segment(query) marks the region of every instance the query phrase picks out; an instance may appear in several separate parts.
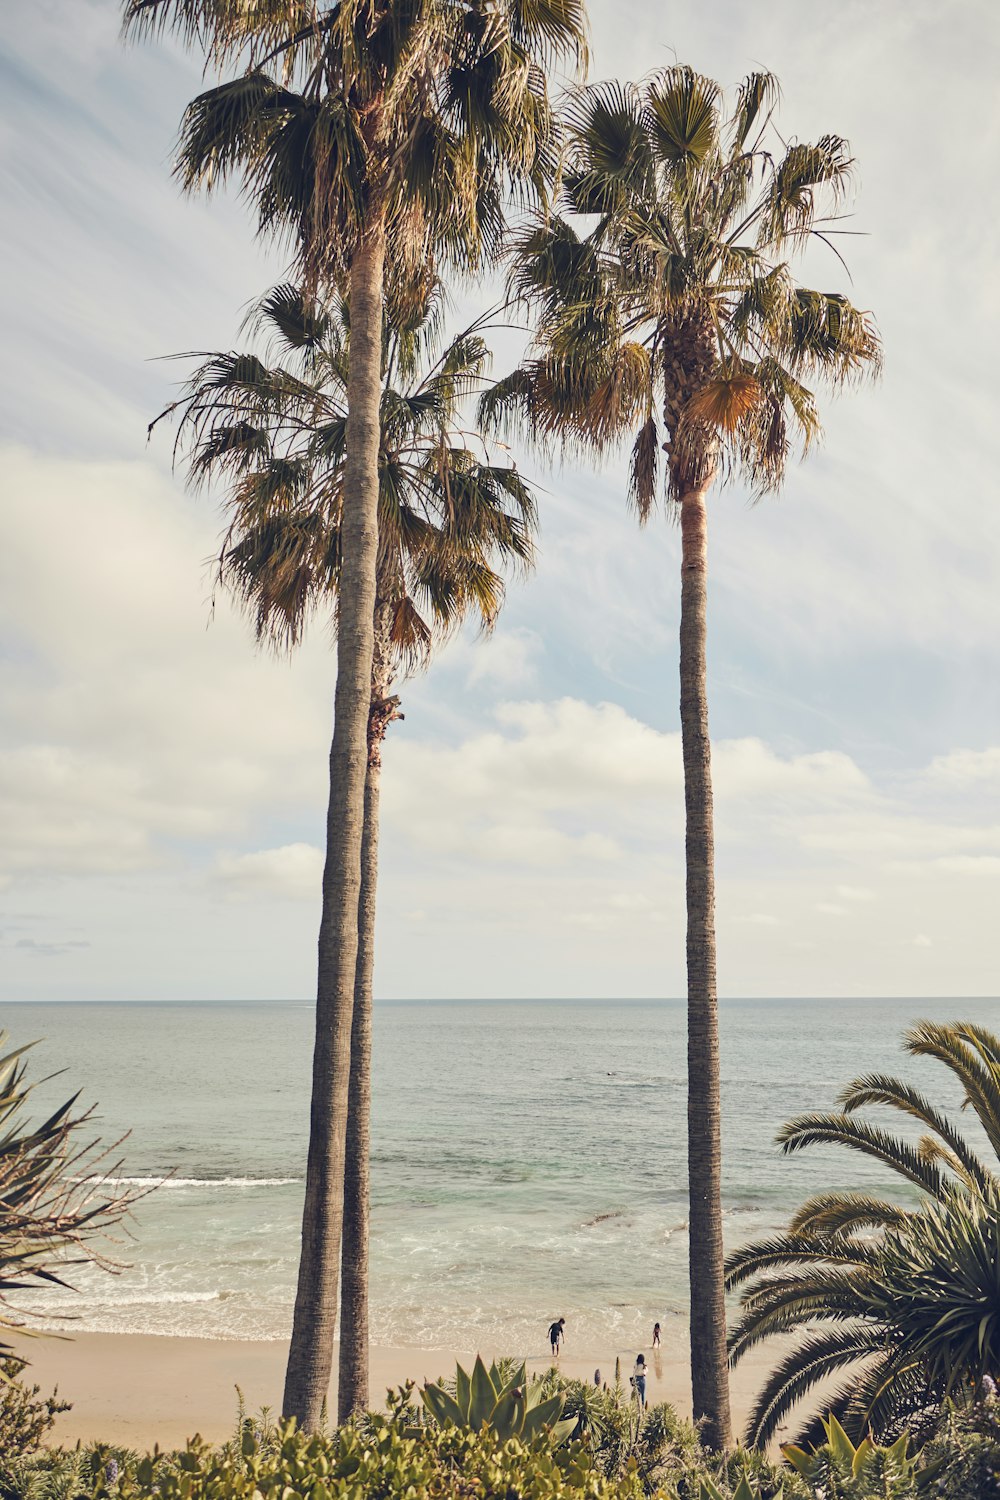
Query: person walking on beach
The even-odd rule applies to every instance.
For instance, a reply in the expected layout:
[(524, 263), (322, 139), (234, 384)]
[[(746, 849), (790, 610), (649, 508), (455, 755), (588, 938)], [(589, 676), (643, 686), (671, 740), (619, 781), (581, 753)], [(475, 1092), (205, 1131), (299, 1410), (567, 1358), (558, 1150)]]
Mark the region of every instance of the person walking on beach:
[(632, 1379), (637, 1400), (641, 1411), (646, 1408), (646, 1386), (647, 1368), (643, 1353), (638, 1353), (636, 1360)]
[(551, 1324), (548, 1332), (553, 1356), (558, 1356), (560, 1349), (560, 1344), (564, 1337), (565, 1318), (560, 1318)]
[(656, 1322), (653, 1327), (652, 1342), (653, 1349), (659, 1348), (661, 1343), (661, 1334), (660, 1323)]

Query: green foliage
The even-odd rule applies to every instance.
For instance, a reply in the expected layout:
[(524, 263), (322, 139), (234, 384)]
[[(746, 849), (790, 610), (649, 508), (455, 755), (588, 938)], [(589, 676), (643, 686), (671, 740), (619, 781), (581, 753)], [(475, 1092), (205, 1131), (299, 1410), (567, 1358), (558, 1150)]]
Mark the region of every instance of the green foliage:
[(54, 1423), (57, 1415), (70, 1409), (70, 1403), (58, 1399), (58, 1392), (42, 1397), (40, 1385), (27, 1385), (21, 1378), (27, 1363), (15, 1356), (0, 1362), (0, 1458), (26, 1454), (37, 1450)]
[(631, 445), (630, 498), (644, 521), (662, 488), (672, 499), (737, 473), (759, 494), (779, 488), (796, 439), (805, 453), (821, 432), (813, 382), (836, 388), (878, 372), (882, 353), (872, 318), (841, 295), (797, 287), (789, 264), (811, 239), (829, 244), (853, 166), (846, 142), (834, 135), (789, 144), (772, 124), (779, 89), (772, 75), (757, 72), (745, 80), (727, 117), (719, 84), (677, 65), (633, 85), (612, 81), (576, 93), (570, 102), (562, 189), (556, 212), (538, 213), (514, 242), (511, 275), (512, 291), (538, 315), (533, 342), (522, 368), (498, 384), (482, 403), (483, 418), (500, 426), (521, 425), (546, 447), (603, 452), (628, 439)]
[[(183, 396), (162, 414), (180, 413), (177, 446), (185, 451), (191, 483), (223, 485), (229, 523), (217, 575), (252, 618), (258, 638), (280, 649), (295, 647), (316, 610), (334, 613), (340, 573), (340, 523), (345, 483), (349, 309), (342, 299), (320, 308), (298, 288), (284, 284), (268, 293), (246, 320), (265, 341), (264, 358), (248, 352), (217, 352), (204, 358), (186, 384)], [(431, 281), (411, 305), (386, 317), (383, 342), (377, 574), (377, 649), (383, 678), (425, 663), (433, 641), (472, 614), (488, 629), (494, 624), (505, 593), (500, 568), (530, 566), (535, 510), (533, 492), (512, 464), (494, 464), (480, 441), (463, 427), (462, 402), (481, 382), (489, 355), (480, 322), (440, 348), (437, 337), (440, 287)]]
[(330, 1435), (300, 1433), (292, 1424), (281, 1424), (275, 1442), (261, 1443), (251, 1426), (245, 1430), (239, 1453), (231, 1445), (215, 1450), (195, 1438), (170, 1466), (149, 1457), (119, 1477), (114, 1488), (97, 1482), (89, 1492), (91, 1500), (139, 1500), (155, 1492), (162, 1500), (291, 1500), (292, 1496), (308, 1496), (310, 1500), (373, 1500), (374, 1496), (416, 1500), (505, 1500), (512, 1495), (552, 1500), (638, 1500), (642, 1493), (636, 1482), (614, 1483), (602, 1475), (579, 1444), (554, 1449), (544, 1435), (530, 1439), (507, 1437), (484, 1425), (478, 1432), (454, 1425), (430, 1426), (415, 1434), (393, 1417), (370, 1415), (363, 1425), (349, 1424)]
[[(448, 1421), (419, 1423), (411, 1385), (390, 1398), (388, 1413), (369, 1412), (332, 1433), (308, 1435), (265, 1412), (250, 1419), (241, 1408), (233, 1437), (215, 1448), (194, 1437), (183, 1452), (140, 1454), (102, 1445), (0, 1457), (0, 1500), (221, 1500), (515, 1500), (821, 1500), (1000, 1500), (1000, 1424), (994, 1398), (963, 1409), (952, 1408), (934, 1440), (914, 1458), (904, 1437), (886, 1448), (865, 1440), (856, 1446), (834, 1419), (824, 1424), (824, 1442), (811, 1452), (788, 1446), (787, 1465), (777, 1467), (760, 1452), (739, 1449), (723, 1457), (701, 1450), (691, 1426), (665, 1405), (640, 1414), (634, 1404), (590, 1387), (590, 1420), (582, 1436), (554, 1447), (548, 1433), (507, 1436), (485, 1422), (477, 1429)], [(550, 1372), (541, 1383), (565, 1398), (565, 1410), (580, 1413), (585, 1385)], [(502, 1390), (517, 1371), (512, 1365), (495, 1371)], [(618, 1446), (607, 1440), (616, 1428), (629, 1436)]]
[[(44, 1449), (33, 1454), (11, 1455), (0, 1459), (0, 1500), (85, 1500), (92, 1495), (112, 1496), (118, 1494), (120, 1485), (133, 1481), (141, 1459), (137, 1453), (115, 1446), (92, 1444), (71, 1449)], [(173, 1462), (172, 1455), (156, 1453), (150, 1460), (156, 1480)]]
[[(984, 1376), (1000, 1367), (1000, 1178), (996, 1169), (1000, 1146), (1000, 1039), (980, 1026), (921, 1022), (905, 1035), (908, 1052), (943, 1063), (960, 1086), (963, 1105), (974, 1112), (993, 1156), (980, 1155), (950, 1115), (907, 1081), (880, 1074), (864, 1074), (841, 1091), (839, 1111), (804, 1115), (785, 1124), (778, 1137), (787, 1153), (831, 1143), (880, 1161), (923, 1200), (914, 1208), (869, 1194), (823, 1192), (804, 1203), (786, 1233), (739, 1248), (726, 1262), (729, 1288), (743, 1287), (741, 1315), (730, 1332), (730, 1357), (735, 1361), (767, 1337), (798, 1333), (797, 1342), (781, 1357), (756, 1398), (747, 1431), (748, 1441), (765, 1444), (792, 1408), (826, 1378), (844, 1371), (848, 1378), (827, 1400), (839, 1423), (858, 1439), (870, 1428), (877, 1439), (891, 1439), (907, 1426), (924, 1434), (931, 1412), (951, 1396), (965, 1403)], [(871, 1106), (893, 1109), (926, 1131), (916, 1143), (859, 1113)], [(815, 1418), (805, 1434), (813, 1441), (820, 1436)]]
[(890, 1446), (879, 1446), (866, 1436), (856, 1447), (833, 1415), (822, 1422), (827, 1441), (807, 1452), (794, 1444), (782, 1445), (782, 1452), (789, 1463), (808, 1480), (814, 1489), (822, 1488), (835, 1500), (855, 1494), (871, 1493), (876, 1483), (887, 1496), (905, 1496), (927, 1487), (936, 1476), (936, 1466), (920, 1466), (917, 1458), (909, 1455), (909, 1434), (904, 1432)]
[(458, 1365), (453, 1394), (440, 1383), (424, 1385), (421, 1394), (424, 1405), (438, 1425), (459, 1427), (475, 1431), (487, 1426), (502, 1439), (513, 1437), (528, 1440), (545, 1435), (554, 1447), (566, 1442), (577, 1426), (577, 1417), (561, 1418), (566, 1399), (562, 1393), (546, 1394), (542, 1379), (529, 1381), (523, 1364), (511, 1373), (500, 1369), (495, 1362), (488, 1371), (478, 1355), (471, 1375)]
[(928, 1462), (938, 1466), (935, 1493), (944, 1500), (1000, 1500), (1000, 1410), (995, 1394), (972, 1405), (958, 1408), (949, 1403), (944, 1419), (924, 1451)]
[[(764, 1500), (760, 1491), (745, 1474), (740, 1476), (736, 1487), (731, 1493), (732, 1500)], [(711, 1478), (702, 1478), (699, 1483), (699, 1491), (698, 1500), (730, 1500), (730, 1499)], [(773, 1500), (783, 1500), (783, 1490), (779, 1489), (773, 1496)]]
[(316, 5), (283, 0), (248, 5), (222, 0), (124, 0), (124, 32), (141, 38), (172, 30), (216, 67), (233, 74), (192, 101), (182, 122), (176, 172), (185, 189), (213, 190), (235, 176), (265, 235), (291, 239), (310, 283), (333, 280), (347, 272), (359, 243), (375, 225), (385, 228), (393, 254), (416, 266), (442, 256), (472, 267), (498, 245), (510, 188), (520, 197), (540, 197), (555, 172), (558, 131), (548, 92), (548, 66), (563, 59), (582, 63), (587, 52), (581, 0), (496, 0), (489, 6), (433, 0), (374, 6), (362, 0)]
[(693, 1425), (679, 1418), (672, 1407), (665, 1404), (650, 1406), (642, 1410), (621, 1383), (606, 1389), (585, 1381), (569, 1379), (553, 1368), (543, 1378), (545, 1392), (562, 1395), (564, 1417), (576, 1421), (573, 1435), (586, 1443), (601, 1471), (610, 1476), (621, 1475), (633, 1469), (638, 1472), (648, 1491), (678, 1472), (699, 1471), (705, 1461)]
[[(29, 1123), (25, 1117), (33, 1085), (25, 1081), (27, 1046), (0, 1056), (0, 1335), (23, 1327), (20, 1320), (4, 1312), (8, 1293), (38, 1292), (67, 1284), (62, 1279), (71, 1267), (89, 1261), (114, 1269), (98, 1248), (102, 1238), (126, 1214), (135, 1195), (104, 1186), (117, 1173), (117, 1165), (109, 1161), (109, 1152), (88, 1136), (92, 1110), (74, 1114), (76, 1095), (39, 1123)], [(0, 1337), (0, 1357), (12, 1347)], [(0, 1030), (0, 1049), (7, 1043), (7, 1033)]]

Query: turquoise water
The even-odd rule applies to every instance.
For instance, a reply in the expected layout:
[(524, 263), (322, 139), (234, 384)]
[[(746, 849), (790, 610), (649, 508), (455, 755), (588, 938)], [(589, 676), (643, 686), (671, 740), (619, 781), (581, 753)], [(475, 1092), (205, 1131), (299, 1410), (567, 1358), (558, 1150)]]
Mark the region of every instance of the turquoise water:
[[(373, 1142), (372, 1333), (379, 1344), (543, 1352), (547, 1322), (565, 1315), (573, 1354), (635, 1348), (655, 1319), (679, 1332), (686, 1305), (685, 1062), (684, 1010), (680, 1002), (383, 1003), (376, 1007)], [(123, 1173), (143, 1185), (173, 1172), (173, 1178), (137, 1205), (131, 1240), (116, 1249), (128, 1266), (119, 1276), (77, 1272), (73, 1293), (53, 1293), (45, 1315), (72, 1313), (78, 1329), (257, 1339), (287, 1334), (294, 1283), (306, 1140), (312, 1012), (305, 1004), (5, 1005), (0, 1020), (17, 1043), (45, 1037), (35, 1054), (35, 1073), (67, 1070), (40, 1093), (39, 1104), (81, 1088), (84, 1102), (99, 1101), (100, 1133), (110, 1139), (129, 1129)], [(775, 1129), (794, 1112), (831, 1106), (838, 1088), (859, 1071), (904, 1069), (944, 1104), (957, 1104), (939, 1067), (902, 1059), (901, 1030), (918, 1016), (1000, 1023), (995, 1001), (724, 1002), (722, 1016), (726, 1236), (730, 1244), (778, 1226), (806, 1195), (820, 1187), (887, 1183), (878, 1166), (829, 1148), (785, 1160), (773, 1145)]]

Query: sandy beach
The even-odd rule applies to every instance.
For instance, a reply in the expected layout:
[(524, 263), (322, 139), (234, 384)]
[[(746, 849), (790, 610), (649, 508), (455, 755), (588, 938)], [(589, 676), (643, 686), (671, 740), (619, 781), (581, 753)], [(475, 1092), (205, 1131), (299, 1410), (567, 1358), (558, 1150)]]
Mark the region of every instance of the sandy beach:
[[(139, 1449), (178, 1446), (196, 1432), (215, 1442), (233, 1431), (239, 1385), (249, 1410), (280, 1405), (286, 1345), (279, 1341), (257, 1342), (140, 1335), (87, 1333), (70, 1340), (36, 1339), (23, 1347), (31, 1362), (30, 1377), (47, 1391), (57, 1384), (61, 1397), (73, 1402), (73, 1410), (59, 1418), (52, 1440), (68, 1445), (98, 1439)], [(457, 1360), (469, 1367), (476, 1351), (372, 1348), (371, 1385), (373, 1404), (381, 1402), (385, 1391), (410, 1379), (419, 1381), (453, 1373)], [(647, 1395), (652, 1402), (668, 1401), (686, 1415), (690, 1409), (685, 1349), (668, 1349), (657, 1359), (647, 1350), (651, 1376)], [(734, 1423), (739, 1427), (761, 1377), (774, 1358), (771, 1350), (762, 1358), (747, 1361), (733, 1376)], [(615, 1354), (612, 1350), (604, 1361), (582, 1361), (565, 1352), (558, 1363), (567, 1374), (592, 1380), (596, 1362), (607, 1380), (614, 1378)], [(530, 1370), (542, 1371), (551, 1363), (546, 1357), (528, 1361)], [(623, 1379), (630, 1370), (635, 1352), (622, 1354)], [(497, 1351), (482, 1351), (487, 1361)]]

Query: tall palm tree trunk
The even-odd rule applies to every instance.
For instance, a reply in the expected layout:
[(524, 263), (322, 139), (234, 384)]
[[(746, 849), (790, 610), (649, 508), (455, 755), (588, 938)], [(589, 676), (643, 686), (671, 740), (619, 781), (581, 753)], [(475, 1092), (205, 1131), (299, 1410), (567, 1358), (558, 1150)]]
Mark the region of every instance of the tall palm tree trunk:
[(361, 877), (361, 860), (372, 665), (378, 526), (378, 472), (384, 236), (379, 224), (360, 241), (350, 275), (351, 331), (337, 651), (337, 672), (321, 926), (319, 933), (317, 1003), (308, 1155), (301, 1252), (282, 1410), (309, 1431), (318, 1427), (327, 1397), (332, 1366), (343, 1211), (345, 1147)]
[(704, 1419), (703, 1442), (717, 1450), (732, 1446), (728, 1381), (721, 1204), (721, 1132), (716, 965), (713, 808), (706, 668), (707, 548), (707, 483), (683, 495), (681, 502), (682, 566), (680, 641), (680, 703), (685, 791), (688, 1012), (688, 1143), (691, 1372), (694, 1419)]
[(371, 1072), (372, 1001), (378, 855), (381, 748), (389, 722), (399, 717), (397, 697), (388, 697), (391, 613), (384, 605), (375, 611), (375, 652), (368, 726), (368, 757), (365, 793), (357, 948), (344, 1187), (344, 1214), (341, 1268), (338, 1422), (366, 1409), (369, 1402), (369, 1259)]

